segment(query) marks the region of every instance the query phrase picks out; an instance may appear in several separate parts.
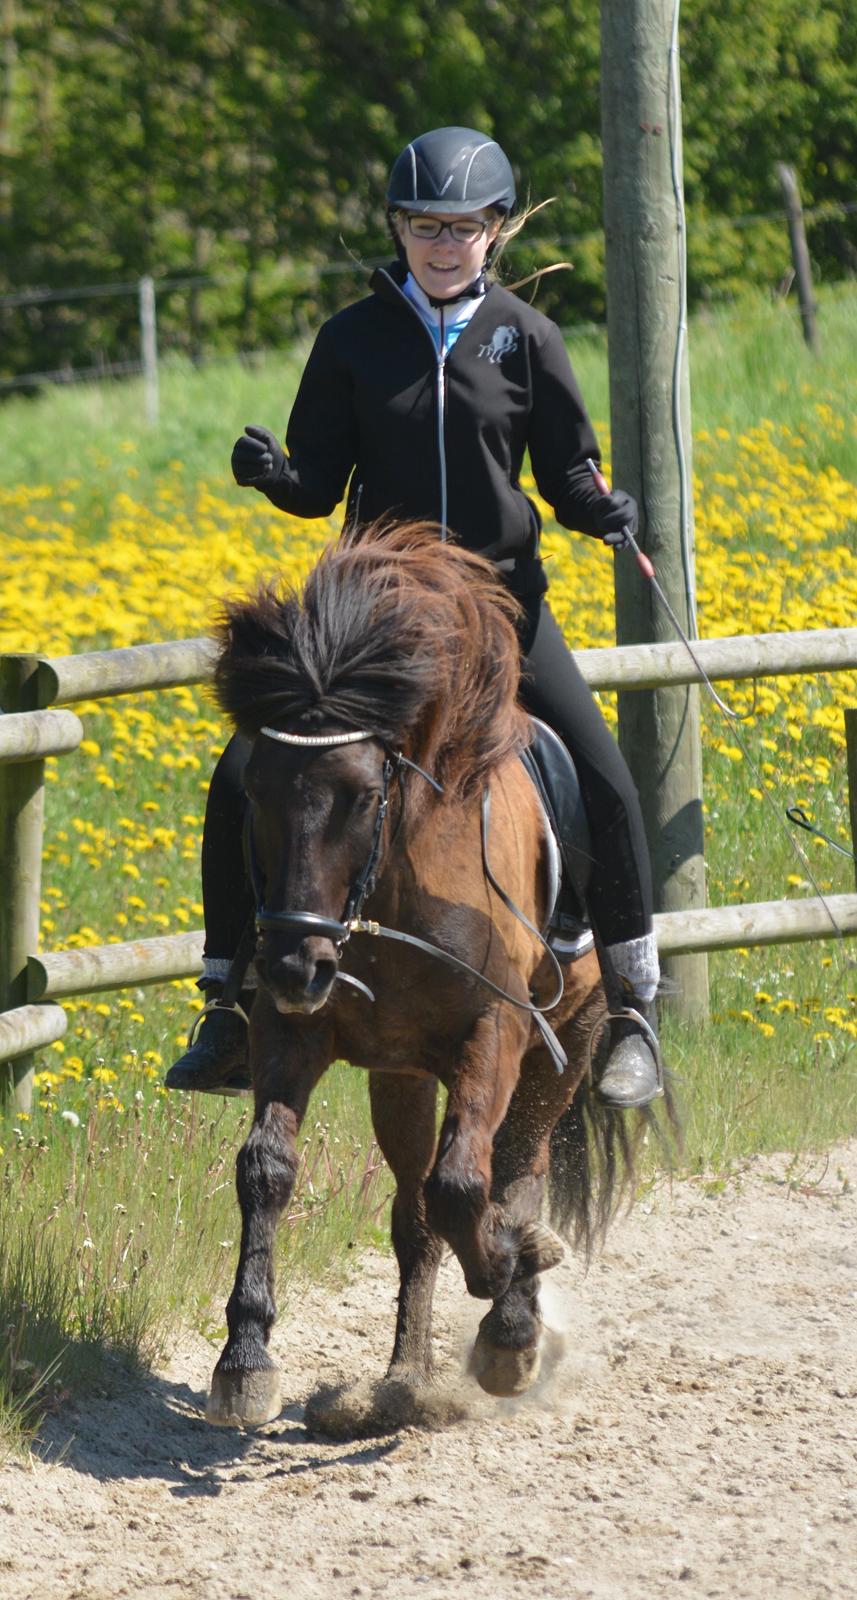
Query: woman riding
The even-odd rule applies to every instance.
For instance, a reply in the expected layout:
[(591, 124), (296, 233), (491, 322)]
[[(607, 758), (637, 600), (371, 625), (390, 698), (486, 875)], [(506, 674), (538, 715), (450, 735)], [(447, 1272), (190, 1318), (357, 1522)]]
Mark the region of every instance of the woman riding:
[[(638, 797), (629, 771), (546, 603), (547, 580), (539, 555), (540, 516), (518, 482), (526, 449), (538, 489), (562, 524), (621, 548), (626, 528), (637, 531), (637, 504), (625, 492), (599, 493), (588, 461), (599, 462), (597, 443), (557, 325), (490, 279), (490, 262), (516, 205), (511, 165), (497, 143), (472, 129), (447, 126), (410, 142), (393, 165), (388, 188), (388, 219), (399, 260), (371, 277), (370, 294), (323, 324), (308, 359), (289, 420), (285, 449), (265, 427), (249, 426), (233, 448), (232, 465), (236, 481), (264, 493), (276, 508), (304, 518), (328, 517), (348, 489), (344, 527), (351, 533), (379, 518), (435, 520), (441, 533), (488, 557), (521, 606), (522, 701), (559, 734), (574, 759), (590, 828), (592, 867), (586, 898), (610, 992), (619, 986), (630, 1014), (613, 1017), (599, 1093), (611, 1106), (646, 1106), (660, 1090), (653, 1030), (659, 967), (652, 917), (651, 871)], [(236, 734), (217, 765), (209, 794), (202, 849), (206, 940), (202, 989), (218, 997), (252, 907), (242, 864), (243, 770), (249, 746)], [(195, 1041), (166, 1077), (167, 1087), (222, 1091), (246, 1082), (246, 1027), (234, 1009), (208, 1009)]]

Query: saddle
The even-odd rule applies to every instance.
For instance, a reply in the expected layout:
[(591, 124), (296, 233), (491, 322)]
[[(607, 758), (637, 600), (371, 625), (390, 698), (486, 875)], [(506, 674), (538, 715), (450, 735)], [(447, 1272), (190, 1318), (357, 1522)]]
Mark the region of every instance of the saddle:
[(531, 715), (533, 741), (520, 758), (538, 794), (554, 845), (555, 866), (549, 899), (552, 907), (546, 930), (549, 945), (560, 962), (570, 962), (592, 949), (594, 942), (586, 906), (586, 893), (591, 867), (591, 845), (589, 828), (577, 773), (572, 758), (563, 742), (549, 725)]

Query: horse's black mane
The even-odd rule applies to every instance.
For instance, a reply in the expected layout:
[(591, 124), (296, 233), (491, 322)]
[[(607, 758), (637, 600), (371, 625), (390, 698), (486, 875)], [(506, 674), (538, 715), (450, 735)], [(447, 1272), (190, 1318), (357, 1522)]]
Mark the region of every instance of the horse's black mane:
[(390, 746), (433, 760), (447, 788), (466, 790), (512, 750), (526, 743), (526, 721), (516, 705), (519, 660), (513, 603), (499, 585), (488, 563), (456, 546), (440, 543), (434, 524), (405, 524), (365, 530), (358, 543), (343, 541), (326, 549), (300, 594), (271, 582), (247, 601), (227, 603), (220, 628), (215, 683), (218, 702), (242, 731), (253, 737), (264, 724), (307, 732), (323, 724), (372, 730)]

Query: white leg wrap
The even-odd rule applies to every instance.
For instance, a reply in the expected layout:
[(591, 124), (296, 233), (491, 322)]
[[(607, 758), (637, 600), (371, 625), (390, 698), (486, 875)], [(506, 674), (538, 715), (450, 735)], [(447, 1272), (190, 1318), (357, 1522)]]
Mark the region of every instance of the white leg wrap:
[(656, 993), (660, 977), (660, 970), (656, 937), (653, 931), (639, 938), (605, 947), (616, 972), (627, 980), (637, 998), (644, 1003), (652, 1002)]

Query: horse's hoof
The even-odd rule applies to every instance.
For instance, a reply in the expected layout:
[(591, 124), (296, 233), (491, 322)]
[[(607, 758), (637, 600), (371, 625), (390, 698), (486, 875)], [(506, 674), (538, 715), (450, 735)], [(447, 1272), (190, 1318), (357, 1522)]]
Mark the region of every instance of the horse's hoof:
[(282, 1401), (279, 1369), (272, 1367), (242, 1372), (222, 1371), (216, 1368), (213, 1374), (211, 1388), (206, 1410), (206, 1421), (223, 1426), (257, 1427), (276, 1419), (282, 1408)]
[(495, 1346), (480, 1335), (477, 1339), (471, 1355), (470, 1370), (483, 1390), (494, 1397), (511, 1398), (526, 1392), (538, 1376), (541, 1364), (541, 1352), (538, 1344), (519, 1350)]
[(521, 1229), (518, 1256), (518, 1268), (521, 1276), (532, 1276), (549, 1270), (557, 1266), (563, 1261), (565, 1254), (565, 1246), (557, 1234), (544, 1223), (536, 1221), (524, 1225)]

